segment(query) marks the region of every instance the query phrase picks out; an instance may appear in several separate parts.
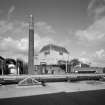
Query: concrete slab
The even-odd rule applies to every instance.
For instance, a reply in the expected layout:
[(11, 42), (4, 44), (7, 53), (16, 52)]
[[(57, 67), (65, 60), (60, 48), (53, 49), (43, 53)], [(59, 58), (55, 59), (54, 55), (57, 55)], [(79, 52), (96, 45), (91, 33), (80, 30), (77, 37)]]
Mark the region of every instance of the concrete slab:
[(98, 90), (105, 89), (105, 82), (102, 82), (92, 81), (92, 83), (88, 83), (91, 81), (82, 81), (80, 82), (60, 82), (46, 83), (46, 86), (44, 87), (40, 85), (28, 86), (21, 86), (21, 87), (17, 85), (4, 85), (0, 86), (0, 98), (7, 98), (16, 97), (31, 96), (36, 95), (49, 94), (54, 93), (67, 92), (65, 93), (74, 92), (83, 91)]

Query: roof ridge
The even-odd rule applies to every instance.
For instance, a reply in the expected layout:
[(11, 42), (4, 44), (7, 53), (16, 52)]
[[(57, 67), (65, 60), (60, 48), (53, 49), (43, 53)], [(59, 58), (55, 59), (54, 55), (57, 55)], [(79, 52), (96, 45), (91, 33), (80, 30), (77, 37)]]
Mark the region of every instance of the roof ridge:
[(51, 48), (52, 50), (61, 51), (67, 53), (69, 53), (66, 48), (61, 46), (52, 44), (47, 44), (49, 45), (46, 45), (43, 47), (42, 48), (40, 51), (41, 52), (48, 50)]

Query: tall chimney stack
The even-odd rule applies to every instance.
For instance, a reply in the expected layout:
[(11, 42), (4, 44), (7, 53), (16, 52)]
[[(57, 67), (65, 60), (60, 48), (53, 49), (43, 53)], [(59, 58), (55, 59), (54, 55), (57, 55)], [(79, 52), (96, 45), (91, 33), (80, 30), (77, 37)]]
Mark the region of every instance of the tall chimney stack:
[(28, 55), (28, 74), (32, 74), (30, 75), (34, 74), (34, 19), (32, 15), (30, 15), (29, 29), (29, 42)]

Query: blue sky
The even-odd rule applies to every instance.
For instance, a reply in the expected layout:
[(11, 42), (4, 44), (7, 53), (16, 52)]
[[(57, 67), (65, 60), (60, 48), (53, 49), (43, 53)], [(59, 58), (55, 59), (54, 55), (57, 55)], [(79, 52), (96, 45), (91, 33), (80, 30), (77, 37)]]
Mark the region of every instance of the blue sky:
[(49, 43), (56, 44), (66, 47), (70, 53), (71, 58), (79, 58), (81, 61), (86, 62), (91, 62), (92, 66), (105, 66), (105, 14), (105, 0), (0, 0), (0, 51), (0, 55), (6, 57), (21, 58), (26, 60), (27, 58), (28, 36), (28, 29), (29, 15), (32, 13), (35, 19), (35, 50), (36, 52), (40, 50), (40, 48)]

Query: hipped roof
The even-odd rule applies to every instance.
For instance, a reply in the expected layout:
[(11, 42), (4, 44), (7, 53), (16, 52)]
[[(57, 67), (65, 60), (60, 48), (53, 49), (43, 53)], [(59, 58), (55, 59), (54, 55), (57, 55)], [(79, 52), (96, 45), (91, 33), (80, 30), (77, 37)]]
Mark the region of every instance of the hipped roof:
[(39, 51), (42, 52), (50, 50), (54, 50), (60, 52), (66, 53), (69, 54), (69, 53), (66, 48), (56, 45), (50, 44), (49, 44), (45, 46)]

